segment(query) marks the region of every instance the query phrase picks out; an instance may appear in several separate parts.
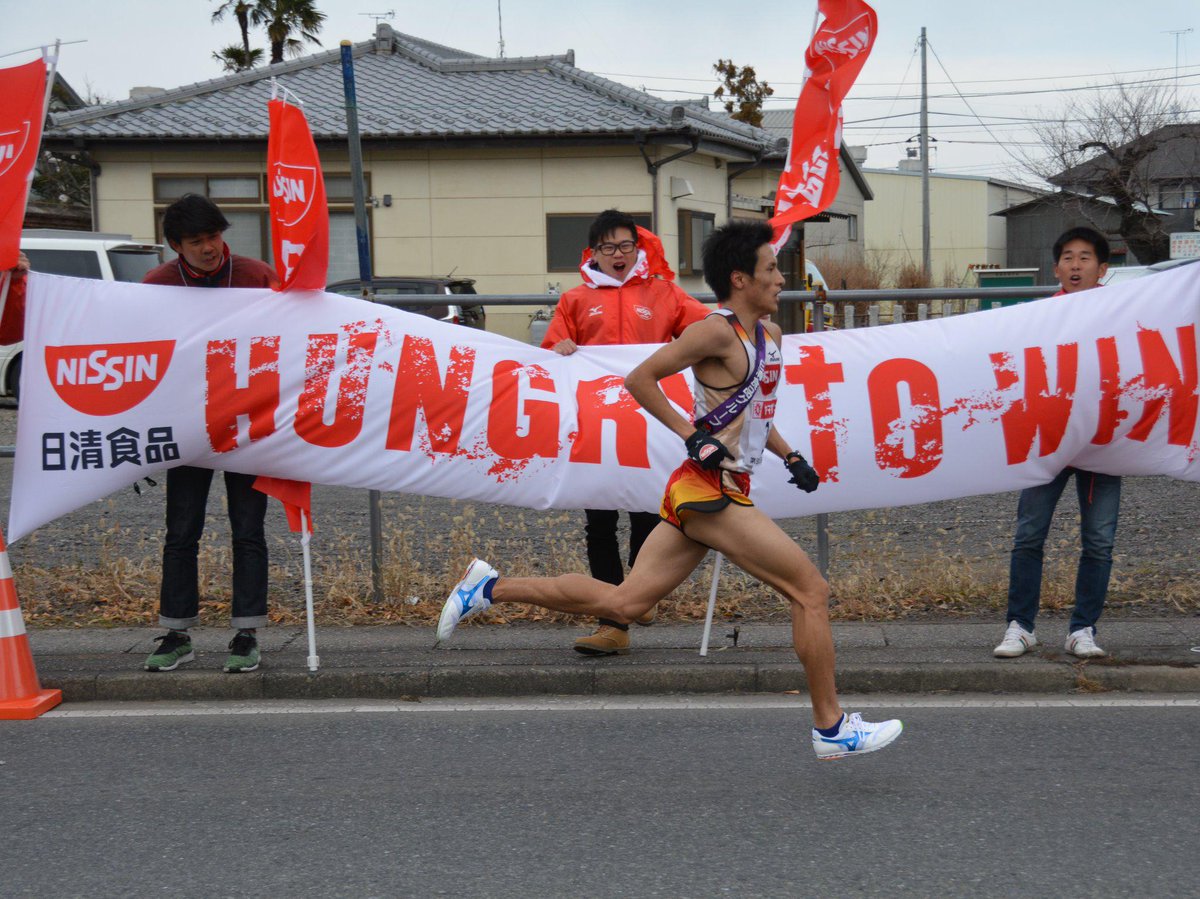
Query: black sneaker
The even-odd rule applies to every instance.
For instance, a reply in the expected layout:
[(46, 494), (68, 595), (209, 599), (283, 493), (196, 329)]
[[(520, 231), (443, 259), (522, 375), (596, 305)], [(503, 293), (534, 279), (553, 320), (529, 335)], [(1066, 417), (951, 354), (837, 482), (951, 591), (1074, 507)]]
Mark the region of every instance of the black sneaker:
[(145, 660), (144, 669), (148, 671), (162, 672), (175, 670), (180, 664), (193, 661), (195, 657), (190, 637), (186, 632), (170, 631), (166, 634), (155, 638), (161, 645)]
[(229, 645), (230, 653), (223, 670), (230, 673), (238, 673), (254, 671), (259, 667), (260, 655), (255, 634), (239, 630)]

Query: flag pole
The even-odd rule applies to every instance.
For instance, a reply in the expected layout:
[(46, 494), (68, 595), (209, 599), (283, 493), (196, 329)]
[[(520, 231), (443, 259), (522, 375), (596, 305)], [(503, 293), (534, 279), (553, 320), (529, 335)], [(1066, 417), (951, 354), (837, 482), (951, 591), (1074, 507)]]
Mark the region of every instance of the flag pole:
[(720, 573), (724, 557), (722, 553), (717, 552), (714, 565), (713, 576), (708, 603), (706, 618), (701, 647), (699, 655), (703, 657), (707, 655), (710, 635), (715, 606), (715, 601), (718, 589)]
[(307, 664), (310, 671), (314, 673), (318, 670), (320, 661), (316, 651), (314, 611), (310, 548), (311, 532), (308, 525), (307, 517), (304, 510), (300, 508), (301, 528), (301, 541), (303, 560), (305, 587), (308, 651)]
[[(49, 58), (48, 78), (43, 107), (42, 118), (42, 128), (39, 136), (44, 138), (44, 128), (49, 112), (53, 88), (56, 76), (59, 50), (61, 46), (61, 40), (55, 39), (53, 53), (48, 55), (46, 47), (42, 47), (43, 60)], [(40, 142), (39, 144), (39, 155), (40, 153)]]

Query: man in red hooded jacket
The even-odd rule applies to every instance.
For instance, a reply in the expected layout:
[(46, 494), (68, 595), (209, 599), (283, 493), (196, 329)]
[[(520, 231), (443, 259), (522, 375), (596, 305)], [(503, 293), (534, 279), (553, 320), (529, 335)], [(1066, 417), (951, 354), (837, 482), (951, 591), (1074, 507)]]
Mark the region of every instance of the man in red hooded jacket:
[[(563, 355), (573, 354), (580, 345), (661, 344), (679, 336), (688, 325), (705, 317), (710, 310), (679, 288), (663, 255), (661, 241), (649, 231), (639, 228), (632, 216), (612, 209), (600, 213), (589, 228), (589, 245), (580, 268), (584, 283), (562, 295), (541, 346)], [(585, 532), (589, 567), (593, 578), (620, 585), (625, 573), (617, 540), (618, 510), (587, 509)], [(625, 654), (629, 649), (628, 625), (602, 618), (595, 633), (577, 639), (573, 648), (586, 655)], [(631, 568), (644, 541), (660, 520), (657, 513), (629, 512), (630, 532), (628, 563)], [(637, 622), (648, 625), (654, 618), (653, 608)]]

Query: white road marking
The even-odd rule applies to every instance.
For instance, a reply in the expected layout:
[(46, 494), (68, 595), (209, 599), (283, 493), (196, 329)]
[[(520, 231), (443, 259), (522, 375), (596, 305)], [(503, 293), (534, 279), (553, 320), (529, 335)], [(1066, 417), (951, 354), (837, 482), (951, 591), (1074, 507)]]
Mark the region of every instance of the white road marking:
[[(46, 720), (98, 718), (235, 715), (523, 712), (730, 710), (804, 710), (811, 707), (807, 697), (770, 695), (721, 697), (688, 697), (684, 696), (525, 698), (485, 700), (477, 699), (424, 699), (412, 702), (377, 700), (329, 700), (229, 702), (105, 702), (72, 704), (52, 710), (41, 717)], [(1106, 694), (1069, 696), (1022, 695), (998, 697), (937, 695), (933, 696), (846, 695), (839, 698), (844, 708), (854, 710), (954, 709), (1137, 708), (1200, 707), (1200, 697), (1190, 694)]]

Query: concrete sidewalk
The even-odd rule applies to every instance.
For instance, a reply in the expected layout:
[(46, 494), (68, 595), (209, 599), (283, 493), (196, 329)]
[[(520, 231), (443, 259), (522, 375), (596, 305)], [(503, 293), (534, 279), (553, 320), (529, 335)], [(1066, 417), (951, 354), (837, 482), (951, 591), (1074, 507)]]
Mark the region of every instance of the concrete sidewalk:
[[(65, 701), (221, 700), (325, 698), (350, 699), (499, 696), (775, 693), (805, 689), (804, 673), (791, 648), (790, 626), (741, 623), (735, 647), (732, 623), (715, 623), (707, 658), (698, 656), (703, 627), (698, 624), (663, 624), (633, 629), (633, 648), (629, 656), (588, 658), (570, 649), (574, 638), (589, 631), (576, 625), (464, 625), (445, 647), (433, 648), (433, 629), (392, 626), (317, 629), (318, 673), (308, 672), (305, 628), (275, 626), (259, 632), (264, 661), (257, 672), (233, 675), (221, 671), (231, 631), (212, 627), (192, 630), (198, 658), (172, 673), (148, 673), (141, 669), (158, 629), (134, 628), (30, 629), (29, 636), (42, 687), (63, 689)], [(1003, 635), (1003, 622), (835, 623), (839, 690), (848, 693), (886, 692), (1063, 693), (1082, 691), (1200, 692), (1200, 629), (1200, 616), (1103, 622), (1097, 638), (1110, 657), (1085, 663), (1064, 653), (1065, 621), (1045, 620), (1037, 631), (1043, 644), (1033, 652), (1012, 661), (995, 659), (990, 651)]]

